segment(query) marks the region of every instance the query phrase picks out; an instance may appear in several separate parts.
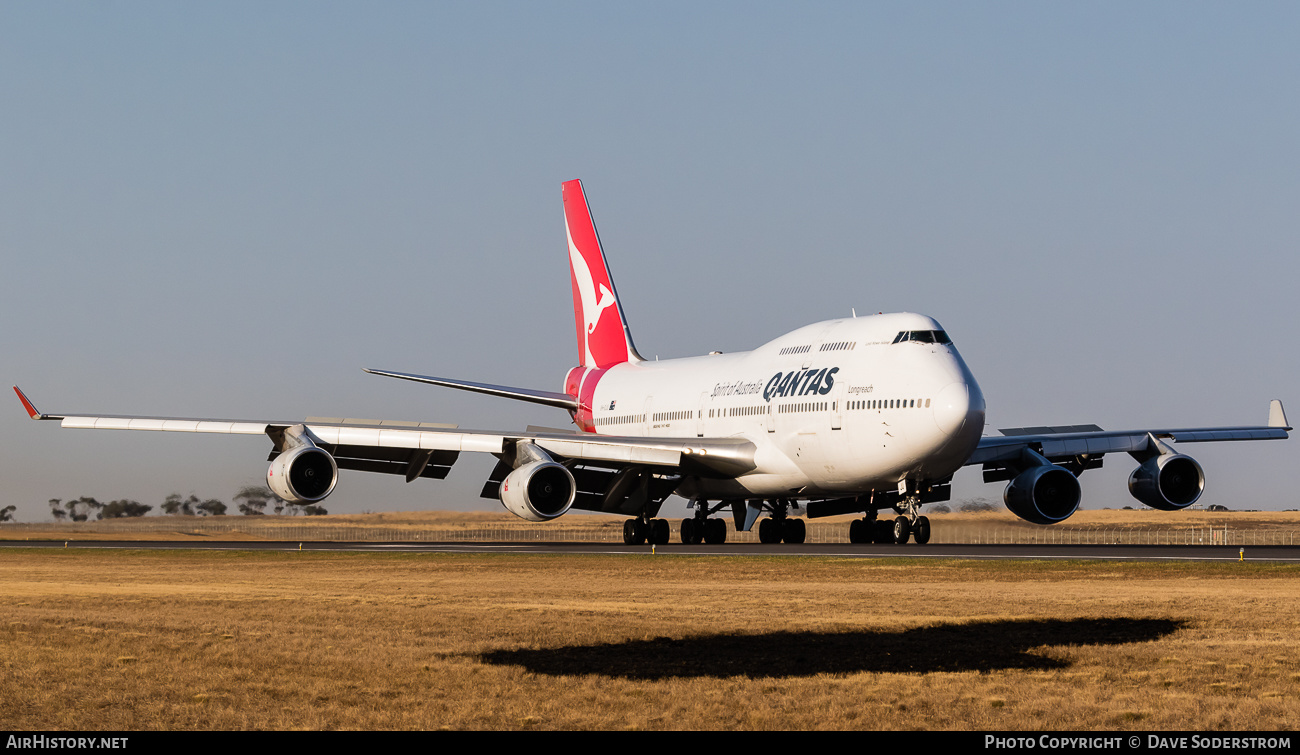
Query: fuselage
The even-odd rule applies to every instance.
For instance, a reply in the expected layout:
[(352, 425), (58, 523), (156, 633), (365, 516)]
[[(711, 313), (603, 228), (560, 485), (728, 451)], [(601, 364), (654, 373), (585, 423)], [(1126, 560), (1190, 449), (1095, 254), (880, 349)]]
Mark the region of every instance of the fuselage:
[(566, 379), (566, 391), (581, 401), (574, 419), (584, 431), (602, 435), (686, 438), (739, 437), (755, 445), (754, 470), (734, 478), (691, 477), (678, 492), (698, 498), (770, 497), (803, 498), (854, 495), (873, 490), (894, 490), (905, 480), (926, 482), (946, 479), (968, 459), (983, 432), (985, 403), (978, 384), (939, 324), (930, 317), (908, 313), (894, 313), (819, 322), (790, 332), (751, 351), (657, 361), (630, 361), (602, 369), (574, 368)]

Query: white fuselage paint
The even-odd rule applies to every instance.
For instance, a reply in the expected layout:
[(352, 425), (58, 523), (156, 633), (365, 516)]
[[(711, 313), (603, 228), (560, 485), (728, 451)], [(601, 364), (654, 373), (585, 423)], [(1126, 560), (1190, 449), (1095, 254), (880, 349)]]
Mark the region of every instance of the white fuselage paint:
[[(962, 466), (976, 447), (984, 427), (984, 400), (978, 384), (952, 344), (893, 342), (900, 331), (940, 331), (942, 326), (929, 317), (905, 312), (822, 322), (803, 327), (748, 352), (618, 364), (601, 376), (591, 400), (596, 433), (621, 436), (743, 438), (756, 445), (755, 470), (734, 479), (689, 479), (678, 493), (695, 498), (843, 496), (896, 488), (902, 480), (933, 481), (945, 479)], [(786, 382), (785, 395), (772, 395)]]

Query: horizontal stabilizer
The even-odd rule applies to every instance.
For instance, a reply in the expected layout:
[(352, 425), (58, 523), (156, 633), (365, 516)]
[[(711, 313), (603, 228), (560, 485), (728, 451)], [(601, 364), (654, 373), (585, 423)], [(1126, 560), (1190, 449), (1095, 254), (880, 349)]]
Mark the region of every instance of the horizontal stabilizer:
[(563, 393), (518, 388), (435, 377), (362, 368), (367, 373), (481, 393), (562, 408), (571, 411), (577, 411), (578, 401), (573, 397)]
[(584, 436), (585, 434), (580, 431), (574, 430), (571, 428), (554, 428), (545, 426), (527, 425), (526, 432), (537, 434), (552, 434), (563, 435)]

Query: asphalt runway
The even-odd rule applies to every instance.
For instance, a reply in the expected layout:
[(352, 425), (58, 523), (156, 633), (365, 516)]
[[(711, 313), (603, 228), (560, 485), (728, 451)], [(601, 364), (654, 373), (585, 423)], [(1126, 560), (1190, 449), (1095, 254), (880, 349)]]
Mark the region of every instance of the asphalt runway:
[(1249, 546), (1161, 545), (928, 545), (774, 544), (685, 545), (678, 543), (652, 547), (599, 543), (548, 542), (526, 543), (488, 542), (483, 543), (443, 542), (239, 541), (68, 541), (0, 541), (0, 548), (20, 548), (279, 551), (579, 555), (587, 554), (620, 555), (765, 556), (855, 558), (1025, 559), (1044, 560), (1207, 561), (1239, 561), (1300, 562), (1300, 546)]

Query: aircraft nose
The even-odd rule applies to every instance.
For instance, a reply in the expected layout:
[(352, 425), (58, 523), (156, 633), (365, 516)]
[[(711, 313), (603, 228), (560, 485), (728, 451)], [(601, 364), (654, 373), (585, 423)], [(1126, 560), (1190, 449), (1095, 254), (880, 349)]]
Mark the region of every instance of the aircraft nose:
[(940, 391), (932, 406), (934, 419), (940, 430), (946, 435), (952, 435), (960, 431), (970, 415), (972, 407), (971, 394), (969, 387), (964, 381), (957, 381), (949, 384)]

